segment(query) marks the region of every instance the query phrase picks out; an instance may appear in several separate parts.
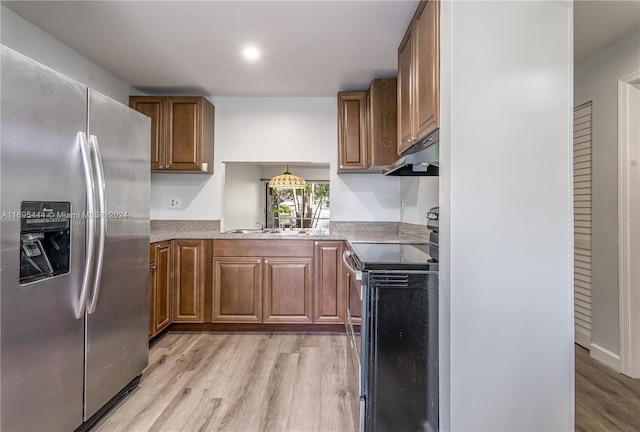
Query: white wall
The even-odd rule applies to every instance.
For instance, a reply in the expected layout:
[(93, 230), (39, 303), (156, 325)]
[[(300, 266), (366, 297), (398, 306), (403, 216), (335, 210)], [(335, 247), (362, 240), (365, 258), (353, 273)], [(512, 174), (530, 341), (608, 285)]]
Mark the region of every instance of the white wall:
[[(617, 221), (618, 206), (617, 193), (617, 103), (617, 79), (640, 70), (640, 29), (618, 40), (614, 45), (589, 58), (575, 68), (575, 106), (589, 101), (593, 101), (592, 132), (592, 218), (592, 342), (601, 354), (607, 355), (603, 348), (616, 356), (620, 354), (619, 333), (619, 315)], [(607, 364), (617, 364), (617, 358), (613, 358)]]
[[(324, 167), (298, 166), (294, 164), (288, 164), (290, 172), (301, 177), (306, 180), (329, 181), (330, 179), (330, 168), (328, 164)], [(284, 173), (287, 167), (287, 164), (283, 163), (281, 164), (276, 164), (268, 166), (262, 165), (262, 179), (269, 179), (277, 175)]]
[(264, 210), (262, 206), (264, 192), (260, 181), (262, 172), (259, 166), (252, 164), (245, 164), (231, 163), (225, 165), (225, 188), (223, 196), (223, 215), (224, 229), (249, 228), (257, 228), (260, 226), (255, 222), (264, 220)]
[[(379, 174), (337, 175), (337, 103), (334, 97), (265, 98), (217, 97), (211, 99), (215, 106), (215, 152), (214, 175), (186, 174), (152, 174), (151, 219), (221, 219), (222, 194), (224, 189), (223, 162), (284, 162), (329, 163), (331, 172), (331, 220), (363, 220), (400, 221), (399, 203), (400, 189), (400, 179), (384, 177)], [(182, 210), (168, 209), (169, 197), (182, 197)]]
[(401, 209), (401, 222), (426, 225), (426, 217), (429, 209), (438, 205), (439, 201), (439, 177), (401, 177), (401, 199), (404, 205), (404, 210)]
[(58, 40), (22, 18), (4, 6), (0, 6), (0, 40), (2, 44), (15, 50), (57, 71), (128, 106), (129, 95), (133, 94), (130, 86), (104, 69), (89, 60)]
[(572, 300), (572, 180), (571, 176), (572, 62), (572, 3), (543, 1), (511, 2), (443, 2), (441, 27), (442, 57), (440, 200), (442, 240), (441, 277), (442, 320), (441, 325), (441, 385), (443, 430), (469, 431), (573, 431), (574, 399)]
[[(253, 163), (224, 163), (224, 182), (221, 229), (226, 230), (242, 228), (259, 228), (258, 222), (265, 222), (265, 208), (266, 204), (265, 195), (265, 180), (283, 173), (286, 169), (286, 164), (276, 164), (269, 166)], [(289, 171), (307, 180), (329, 180), (329, 168), (289, 165)]]
[(451, 374), (451, 347), (452, 343), (451, 328), (451, 219), (451, 174), (452, 114), (451, 110), (452, 102), (451, 86), (452, 78), (452, 44), (453, 16), (452, 3), (448, 1), (442, 1), (440, 12), (440, 133), (439, 156), (439, 205), (440, 209), (439, 232), (439, 350), (439, 384), (440, 398), (439, 403), (440, 419), (440, 430), (444, 432), (451, 431), (452, 420), (451, 415), (452, 397)]

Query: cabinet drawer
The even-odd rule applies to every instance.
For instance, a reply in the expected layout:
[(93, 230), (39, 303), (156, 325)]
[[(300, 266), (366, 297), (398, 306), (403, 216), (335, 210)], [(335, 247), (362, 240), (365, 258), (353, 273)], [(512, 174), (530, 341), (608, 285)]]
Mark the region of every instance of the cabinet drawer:
[(217, 257), (263, 257), (267, 256), (272, 257), (313, 257), (314, 251), (314, 245), (312, 240), (282, 240), (278, 239), (270, 240), (254, 240), (223, 239), (214, 241), (213, 255)]

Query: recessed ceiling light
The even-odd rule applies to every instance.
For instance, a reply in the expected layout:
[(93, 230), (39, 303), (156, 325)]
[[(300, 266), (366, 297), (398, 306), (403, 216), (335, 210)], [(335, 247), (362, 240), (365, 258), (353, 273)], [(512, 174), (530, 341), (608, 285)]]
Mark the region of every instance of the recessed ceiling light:
[(247, 59), (254, 60), (260, 58), (260, 54), (256, 47), (247, 47), (243, 49), (243, 54)]

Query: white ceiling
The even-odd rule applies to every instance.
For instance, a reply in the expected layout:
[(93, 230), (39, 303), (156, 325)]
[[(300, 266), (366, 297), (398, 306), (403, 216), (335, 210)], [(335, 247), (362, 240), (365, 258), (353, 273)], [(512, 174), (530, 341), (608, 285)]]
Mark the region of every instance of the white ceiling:
[[(136, 88), (156, 92), (180, 90), (184, 92), (220, 96), (333, 96), (340, 90), (365, 89), (371, 79), (396, 76), (397, 48), (418, 4), (418, 0), (392, 1), (17, 1), (2, 2), (5, 6)], [(254, 63), (247, 62), (240, 54), (245, 44), (254, 44), (263, 51), (263, 57)]]
[[(298, 1), (4, 1), (4, 5), (142, 92), (200, 94), (223, 96), (333, 96), (339, 91), (365, 89), (372, 78), (396, 76), (397, 48), (418, 4), (418, 0)], [(575, 59), (578, 63), (640, 26), (640, 0), (624, 1), (603, 1), (577, 0), (575, 4)], [(263, 51), (263, 57), (254, 63), (247, 62), (239, 53), (245, 44), (254, 44)]]

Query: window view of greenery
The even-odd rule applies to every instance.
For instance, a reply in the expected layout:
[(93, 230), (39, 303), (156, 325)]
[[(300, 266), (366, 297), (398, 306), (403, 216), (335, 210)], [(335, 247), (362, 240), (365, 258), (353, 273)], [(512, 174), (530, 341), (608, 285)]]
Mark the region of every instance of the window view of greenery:
[(270, 228), (296, 229), (305, 228), (328, 228), (330, 212), (329, 205), (329, 182), (307, 182), (304, 189), (273, 189), (266, 186), (266, 226)]

